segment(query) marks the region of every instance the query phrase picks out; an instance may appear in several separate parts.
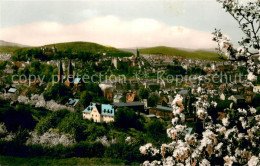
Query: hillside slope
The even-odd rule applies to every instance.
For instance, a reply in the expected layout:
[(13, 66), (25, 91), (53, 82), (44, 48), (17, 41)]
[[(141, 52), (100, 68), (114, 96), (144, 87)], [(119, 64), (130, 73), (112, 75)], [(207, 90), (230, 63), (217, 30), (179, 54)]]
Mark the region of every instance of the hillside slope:
[(114, 48), (115, 47), (104, 46), (96, 43), (86, 42), (70, 42), (66, 43), (60, 43), (45, 45), (45, 47), (50, 47), (54, 46), (56, 47), (58, 51), (70, 51), (73, 53), (82, 52), (99, 53), (105, 53), (109, 56), (127, 57), (132, 56), (132, 53)]
[(2, 40), (0, 40), (0, 46), (4, 46), (8, 47), (6, 46), (13, 47), (28, 47), (28, 46), (16, 43), (9, 42)]
[(169, 47), (161, 46), (157, 46), (159, 47), (155, 47), (140, 49), (140, 53), (142, 54), (146, 54), (163, 55), (168, 55), (179, 56), (187, 58), (199, 59), (204, 60), (208, 60), (221, 61), (221, 59), (219, 59), (219, 57), (217, 53), (208, 51), (187, 51), (179, 49)]
[(1, 40), (0, 41), (0, 53), (12, 53), (17, 50), (21, 48), (27, 47), (29, 47), (21, 44), (20, 44), (9, 42)]
[(117, 49), (113, 47), (104, 46), (96, 43), (86, 42), (76, 42), (60, 43), (50, 44), (38, 47), (26, 47), (22, 45), (3, 41), (1, 46), (1, 42), (0, 44), (0, 53), (13, 53), (17, 51), (21, 52), (28, 51), (32, 49), (38, 49), (38, 51), (41, 47), (45, 47), (50, 48), (54, 46), (56, 47), (58, 52), (64, 52), (74, 54), (72, 55), (77, 54), (81, 52), (86, 52), (94, 54), (99, 53), (106, 53), (106, 55), (110, 56), (123, 57), (127, 57), (132, 56), (132, 53), (127, 51)]

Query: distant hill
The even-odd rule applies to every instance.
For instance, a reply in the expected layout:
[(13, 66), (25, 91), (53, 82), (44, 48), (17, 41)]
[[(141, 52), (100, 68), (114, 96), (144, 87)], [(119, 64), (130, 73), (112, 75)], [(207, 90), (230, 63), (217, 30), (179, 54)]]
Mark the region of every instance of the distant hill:
[(181, 56), (182, 57), (196, 59), (207, 60), (222, 61), (219, 58), (218, 54), (212, 51), (196, 50), (186, 50), (173, 48), (171, 47), (160, 46), (156, 47), (146, 48), (140, 49), (140, 53), (143, 54), (165, 55)]
[(1, 40), (0, 41), (0, 46), (4, 46), (7, 47), (5, 46), (14, 47), (28, 47), (28, 46), (20, 44), (9, 42)]
[(25, 45), (9, 42), (1, 40), (0, 41), (0, 53), (11, 53), (18, 49), (26, 47), (30, 47)]
[(100, 45), (100, 44), (88, 42), (70, 42), (66, 43), (59, 43), (51, 44), (43, 46), (44, 47), (51, 47), (55, 46), (56, 47), (58, 51), (66, 51), (70, 50), (72, 52), (83, 52), (100, 53), (105, 53), (109, 56), (126, 57), (132, 56), (132, 53), (127, 51), (121, 50), (118, 49), (113, 47)]
[(30, 47), (14, 43), (7, 42), (3, 41), (1, 41), (0, 46), (0, 53), (9, 53), (16, 52), (14, 51), (21, 49), (21, 50), (25, 50), (34, 49), (32, 48), (38, 49), (42, 47), (46, 47), (50, 48), (54, 46), (57, 48), (57, 51), (61, 51), (66, 52), (70, 51), (73, 53), (85, 52), (96, 53), (105, 53), (109, 56), (126, 57), (128, 57), (134, 55), (130, 52), (122, 50), (117, 49), (113, 47), (105, 46), (96, 43), (86, 42), (74, 42), (62, 43), (58, 43), (50, 44), (38, 47)]

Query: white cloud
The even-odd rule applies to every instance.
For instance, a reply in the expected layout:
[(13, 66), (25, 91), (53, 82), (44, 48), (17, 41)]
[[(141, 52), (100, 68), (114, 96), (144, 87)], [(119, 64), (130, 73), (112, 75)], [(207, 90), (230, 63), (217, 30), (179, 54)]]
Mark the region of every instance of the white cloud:
[(96, 17), (80, 23), (71, 25), (65, 25), (54, 22), (40, 22), (31, 24), (0, 29), (0, 39), (3, 40), (29, 45), (37, 46), (54, 43), (76, 41), (85, 41), (94, 42), (106, 45), (108, 45), (120, 48), (133, 47), (137, 47), (166, 46), (188, 48), (194, 49), (201, 48), (210, 48), (215, 47), (215, 43), (213, 42), (211, 33), (207, 32), (203, 32), (183, 27), (173, 26), (168, 25), (153, 19), (149, 19), (143, 18), (130, 21), (126, 21), (114, 16), (106, 16), (102, 17)]

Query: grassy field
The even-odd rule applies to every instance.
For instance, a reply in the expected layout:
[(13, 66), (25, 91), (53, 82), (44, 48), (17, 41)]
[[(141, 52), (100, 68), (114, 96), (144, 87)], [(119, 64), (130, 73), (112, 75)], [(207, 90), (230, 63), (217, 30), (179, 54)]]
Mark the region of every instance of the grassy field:
[(21, 49), (21, 47), (15, 46), (0, 46), (0, 53), (12, 53), (16, 50)]
[[(26, 158), (18, 157), (4, 156), (0, 156), (0, 165), (3, 166), (47, 166), (45, 165), (52, 166), (73, 166), (78, 165), (82, 166), (89, 165), (104, 165), (108, 166), (127, 165), (125, 161), (117, 159), (97, 158), (75, 158), (77, 157), (61, 159), (43, 158)], [(139, 163), (135, 163), (137, 164), (132, 164), (135, 165), (139, 165)]]
[(221, 61), (221, 59), (219, 59), (219, 57), (217, 53), (206, 51), (186, 51), (174, 48), (162, 46), (158, 46), (160, 47), (154, 47), (150, 48), (140, 49), (140, 53), (145, 54), (153, 54), (170, 55), (179, 56), (187, 58), (199, 59), (204, 60), (208, 60)]

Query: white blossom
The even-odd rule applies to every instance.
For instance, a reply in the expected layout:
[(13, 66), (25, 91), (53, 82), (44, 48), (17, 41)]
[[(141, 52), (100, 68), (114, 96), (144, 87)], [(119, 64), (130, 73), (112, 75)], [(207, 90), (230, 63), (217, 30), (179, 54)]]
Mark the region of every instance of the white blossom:
[(35, 132), (32, 132), (30, 133), (31, 137), (27, 140), (26, 144), (39, 144), (43, 146), (55, 146), (59, 144), (61, 144), (65, 146), (71, 145), (75, 143), (76, 142), (73, 138), (69, 136), (64, 134), (60, 134), (55, 132), (47, 132), (40, 136)]
[(140, 147), (139, 149), (142, 154), (146, 155), (151, 154), (153, 156), (157, 155), (159, 152), (159, 150), (153, 147), (151, 143), (149, 143), (145, 145)]
[(259, 164), (259, 158), (255, 156), (252, 156), (250, 160), (248, 162), (248, 166), (259, 166), (260, 162)]
[(254, 75), (253, 72), (249, 72), (248, 76), (247, 77), (248, 80), (253, 82), (254, 81), (257, 79), (257, 76)]
[(230, 122), (229, 122), (228, 118), (224, 118), (222, 119), (222, 123), (224, 126), (228, 126)]
[(225, 156), (224, 158), (225, 162), (224, 166), (232, 166), (233, 162), (236, 162), (237, 161), (235, 157), (233, 156)]
[(238, 112), (244, 115), (247, 115), (247, 111), (244, 109), (238, 108)]
[(0, 123), (0, 134), (6, 134), (7, 132), (7, 131), (6, 127), (4, 123)]
[(210, 162), (208, 160), (204, 159), (203, 159), (199, 165), (202, 166), (211, 166)]
[(249, 109), (251, 113), (251, 114), (255, 114), (256, 113), (256, 109), (252, 107), (249, 108)]
[(169, 156), (163, 161), (163, 165), (166, 166), (171, 166), (175, 164), (174, 159), (173, 161), (173, 157)]
[(241, 122), (243, 128), (245, 129), (247, 126), (247, 122), (246, 122), (244, 117), (240, 117), (239, 119)]

